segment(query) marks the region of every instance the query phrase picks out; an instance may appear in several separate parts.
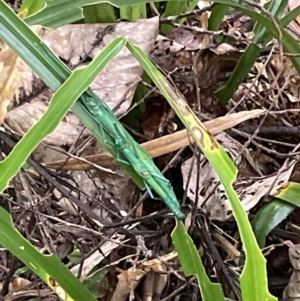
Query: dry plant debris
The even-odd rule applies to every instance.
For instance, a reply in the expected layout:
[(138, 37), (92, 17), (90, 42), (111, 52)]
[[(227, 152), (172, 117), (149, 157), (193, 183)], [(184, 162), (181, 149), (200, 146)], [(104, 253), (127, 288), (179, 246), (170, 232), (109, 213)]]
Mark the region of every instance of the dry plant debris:
[[(190, 298), (197, 280), (184, 278), (169, 238), (175, 222), (161, 211), (161, 204), (153, 202), (137, 209), (135, 219), (122, 220), (140, 198), (133, 184), (108, 153), (101, 148), (72, 114), (68, 114), (57, 129), (35, 152), (30, 162), (36, 163), (39, 169), (20, 172), (0, 199), (0, 203), (11, 212), (16, 226), (42, 253), (56, 253), (81, 280), (89, 280), (92, 268), (106, 269), (106, 274), (93, 293), (102, 300), (126, 300), (135, 297), (145, 300), (171, 299), (177, 296)], [(167, 36), (158, 35), (158, 17), (136, 22), (120, 22), (114, 27), (102, 24), (66, 26), (55, 31), (44, 31), (43, 38), (50, 47), (73, 68), (80, 66), (82, 58), (93, 57), (111, 40), (118, 35), (124, 35), (143, 48), (185, 97), (190, 106), (197, 112), (208, 128), (217, 138), (238, 166), (239, 174), (235, 187), (246, 210), (251, 214), (260, 206), (264, 198), (273, 195), (290, 178), (295, 166), (295, 148), (299, 142), (296, 129), (299, 125), (299, 76), (286, 56), (279, 57), (276, 43), (270, 43), (228, 105), (221, 105), (213, 93), (228, 73), (232, 71), (246, 46), (250, 41), (254, 22), (249, 18), (232, 12), (224, 17), (221, 29), (224, 36), (232, 38), (233, 45), (216, 43), (215, 38), (219, 33), (207, 31), (207, 14), (188, 16), (184, 25), (172, 21), (174, 28)], [(225, 293), (234, 292), (239, 297), (237, 266), (241, 250), (237, 229), (231, 214), (231, 209), (216, 175), (204, 157), (195, 150), (185, 130), (178, 127), (172, 113), (156, 90), (148, 95), (142, 121), (142, 132), (135, 133), (141, 143), (157, 161), (161, 168), (168, 166), (168, 175), (182, 199), (186, 193), (188, 198), (184, 207), (188, 214), (185, 222), (199, 250), (203, 257), (209, 277), (221, 279)], [(0, 120), (4, 118), (7, 106), (13, 99), (4, 123), (6, 129), (22, 136), (38, 119), (47, 107), (51, 94), (31, 71), (25, 68), (5, 46), (1, 46), (0, 58), (1, 78)], [(124, 115), (129, 107), (143, 71), (125, 49), (94, 82), (93, 88), (119, 115)], [(5, 250), (0, 249), (0, 282), (5, 282), (1, 289), (7, 300), (40, 295), (45, 301), (56, 298), (32, 276), (24, 280), (13, 276), (18, 267), (17, 261)], [(284, 300), (297, 300), (298, 296), (291, 288), (297, 283), (297, 269), (294, 265), (294, 248), (290, 253), (294, 274), (284, 292)], [(279, 227), (269, 239), (275, 244), (293, 235), (293, 243), (300, 243), (296, 230), (288, 232)], [(8, 154), (14, 142), (1, 134), (1, 151)], [(299, 39), (299, 17), (288, 26), (293, 35)], [(274, 261), (269, 267), (273, 274), (286, 275), (286, 270), (276, 270), (279, 264)], [(300, 4), (296, 1), (289, 1), (289, 10)], [(281, 294), (287, 283), (276, 285)], [(291, 216), (289, 222), (298, 223), (297, 216)], [(75, 205), (73, 199), (79, 200), (84, 206)], [(74, 262), (75, 250), (81, 254)], [(270, 285), (277, 280), (270, 275)], [(287, 255), (281, 262), (288, 264)], [(147, 104), (156, 101), (157, 107)], [(16, 91), (16, 83), (20, 83), (20, 89)], [(181, 149), (175, 158), (173, 152)], [(149, 216), (148, 212), (157, 212)], [(143, 243), (138, 239), (143, 236)]]

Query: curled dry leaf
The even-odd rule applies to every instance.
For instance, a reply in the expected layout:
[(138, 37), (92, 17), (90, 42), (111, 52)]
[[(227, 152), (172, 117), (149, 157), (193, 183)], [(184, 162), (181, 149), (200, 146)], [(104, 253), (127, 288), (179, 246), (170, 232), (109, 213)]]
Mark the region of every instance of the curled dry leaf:
[[(100, 24), (66, 25), (55, 30), (45, 30), (41, 37), (46, 44), (60, 57), (69, 63), (70, 68), (83, 66), (79, 63), (82, 58), (93, 58), (111, 41), (118, 36), (126, 37), (133, 43), (139, 46), (147, 54), (149, 54), (158, 33), (158, 17), (144, 20), (139, 20), (135, 22), (120, 22), (113, 26), (111, 30), (107, 31), (108, 25)], [(129, 107), (137, 84), (143, 71), (136, 59), (132, 56), (128, 50), (124, 48), (119, 55), (115, 59), (111, 61), (101, 74), (99, 74), (91, 86), (95, 93), (101, 98), (114, 110), (117, 115), (123, 114)], [(40, 117), (47, 107), (43, 104), (46, 100), (50, 100), (50, 95), (42, 94), (30, 104), (27, 104), (12, 110), (5, 120), (11, 129), (22, 136)], [(57, 129), (46, 138), (45, 142), (53, 145), (72, 144), (77, 136), (84, 128), (74, 121), (75, 117), (68, 115)], [(29, 79), (35, 82), (38, 81), (35, 75), (27, 69), (26, 74), (22, 80), (22, 94), (28, 95), (32, 94), (33, 84), (30, 84)], [(14, 88), (11, 98), (15, 92)]]
[[(194, 142), (193, 138), (188, 134), (187, 130), (182, 130), (142, 144), (141, 144), (149, 153), (154, 158), (177, 150)], [(114, 168), (117, 164), (111, 155), (105, 154), (98, 154), (96, 155), (86, 156), (82, 159), (71, 159), (67, 162), (63, 161), (59, 161), (52, 163), (48, 161), (45, 165), (50, 168), (69, 170), (84, 170), (92, 168), (94, 163), (104, 167)], [(203, 123), (210, 133), (214, 135), (220, 132), (233, 127), (246, 120), (259, 116), (265, 112), (265, 110), (257, 109), (258, 110), (244, 111), (231, 114), (208, 121)]]
[[(6, 118), (6, 124), (15, 132), (19, 135), (23, 136), (43, 115), (47, 109), (47, 105), (43, 101), (36, 99), (30, 103), (26, 103), (8, 112)], [(70, 145), (78, 138), (79, 134), (83, 132), (83, 127), (77, 117), (72, 114), (67, 114), (57, 127), (55, 131), (46, 137), (43, 142), (51, 145), (55, 145), (59, 146), (64, 145)], [(84, 132), (87, 134), (87, 131)]]
[(289, 283), (285, 288), (283, 292), (283, 301), (300, 301), (300, 249), (300, 244), (298, 244), (291, 247), (290, 246), (289, 253), (289, 259), (291, 264), (293, 268), (293, 270)]
[[(197, 201), (198, 207), (208, 213), (211, 219), (225, 221), (232, 217), (232, 209), (229, 201), (226, 196), (224, 188), (219, 179), (215, 171), (202, 154), (200, 157), (200, 174), (199, 181), (197, 181), (197, 165), (193, 158), (188, 159), (182, 166), (182, 173), (184, 182), (183, 186), (187, 191), (187, 196), (193, 201)], [(233, 187), (238, 195), (245, 210), (248, 211), (251, 209), (268, 193), (272, 195), (279, 189), (284, 182), (288, 181), (292, 173), (295, 162), (293, 162), (288, 169), (278, 175), (280, 176), (275, 175), (259, 177), (247, 176), (248, 177), (239, 176), (233, 185)], [(241, 160), (241, 153), (242, 145), (227, 135), (223, 134), (215, 136), (234, 162), (239, 166), (245, 160)], [(243, 155), (243, 158), (249, 160), (248, 156)], [(243, 172), (243, 168), (237, 168), (240, 170)], [(195, 194), (198, 190), (198, 195)], [(189, 178), (190, 173), (191, 177)]]
[[(142, 278), (150, 272), (166, 272), (166, 267), (162, 262), (157, 259), (153, 259), (136, 266), (124, 271), (118, 275), (118, 283), (111, 301), (123, 301), (127, 300), (127, 298), (131, 290), (136, 288)], [(175, 252), (169, 254), (162, 257), (164, 262), (169, 260), (177, 256)], [(158, 292), (164, 288), (160, 287)], [(157, 291), (153, 291), (154, 294)]]
[(26, 66), (24, 62), (19, 58), (15, 52), (6, 45), (1, 44), (0, 40), (0, 50), (1, 48), (0, 55), (0, 125), (2, 124), (6, 115), (7, 108), (12, 100), (15, 93), (18, 87), (20, 81), (23, 76), (24, 71)]

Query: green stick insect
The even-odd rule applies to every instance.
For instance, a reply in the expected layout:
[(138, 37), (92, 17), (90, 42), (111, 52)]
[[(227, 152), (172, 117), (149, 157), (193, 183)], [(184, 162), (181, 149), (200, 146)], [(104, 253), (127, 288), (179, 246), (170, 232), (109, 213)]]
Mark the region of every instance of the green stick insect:
[(82, 96), (80, 100), (82, 106), (85, 110), (94, 120), (98, 124), (103, 136), (104, 143), (107, 148), (112, 147), (116, 149), (118, 154), (116, 159), (121, 163), (131, 165), (135, 171), (143, 180), (146, 188), (151, 198), (155, 199), (151, 190), (151, 187), (165, 203), (178, 219), (183, 219), (184, 215), (180, 209), (180, 205), (175, 195), (172, 187), (169, 181), (164, 177), (156, 166), (149, 154), (129, 135), (122, 125), (108, 106), (91, 92), (91, 90), (87, 90)]

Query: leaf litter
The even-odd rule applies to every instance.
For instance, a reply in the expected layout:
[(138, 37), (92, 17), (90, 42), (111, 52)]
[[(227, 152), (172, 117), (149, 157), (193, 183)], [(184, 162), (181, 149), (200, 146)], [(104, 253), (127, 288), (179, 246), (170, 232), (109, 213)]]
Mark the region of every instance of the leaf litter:
[[(32, 170), (22, 171), (10, 184), (10, 188), (0, 199), (5, 208), (9, 199), (11, 212), (17, 228), (44, 253), (56, 253), (83, 280), (92, 279), (99, 269), (104, 271), (104, 275), (94, 292), (97, 297), (109, 300), (126, 300), (132, 292), (145, 298), (172, 298), (174, 289), (183, 297), (191, 292), (192, 287), (185, 282), (169, 239), (174, 224), (173, 220), (159, 215), (143, 219), (146, 212), (154, 212), (162, 207), (159, 203), (144, 204), (143, 214), (128, 222), (122, 220), (138, 200), (134, 185), (111, 158), (89, 135), (73, 115), (68, 114), (58, 129), (46, 139), (33, 156), (56, 182), (51, 183)], [(229, 104), (223, 106), (214, 98), (213, 93), (229, 71), (233, 70), (244, 48), (237, 35), (239, 31), (245, 42), (252, 33), (253, 20), (244, 16), (236, 17), (231, 13), (225, 17), (222, 25), (236, 42), (233, 46), (225, 43), (217, 45), (212, 34), (207, 31), (207, 15), (200, 19), (189, 17), (185, 26), (177, 26), (166, 36), (157, 36), (158, 30), (157, 18), (139, 21), (139, 27), (133, 27), (132, 23), (122, 22), (117, 24), (134, 43), (141, 46), (174, 83), (191, 105), (207, 123), (215, 121), (208, 129), (217, 137), (239, 168), (239, 177), (234, 185), (249, 216), (290, 179), (295, 164), (293, 150), (299, 141), (294, 134), (280, 136), (279, 128), (289, 133), (289, 129), (299, 126), (299, 79), (293, 67), (285, 57), (283, 61), (276, 55), (261, 55), (246, 80), (235, 93)], [(189, 196), (186, 202), (187, 224), (198, 215), (206, 217), (204, 222), (196, 217), (191, 234), (197, 243), (202, 240), (206, 243), (198, 245), (203, 257), (207, 259), (207, 270), (214, 276), (222, 270), (226, 279), (223, 284), (226, 291), (236, 290), (236, 283), (229, 282), (229, 278), (237, 279), (235, 263), (241, 251), (236, 226), (232, 218), (230, 206), (213, 170), (201, 154), (191, 158), (197, 151), (193, 149), (190, 137), (181, 129), (174, 133), (164, 128), (166, 136), (159, 137), (154, 123), (145, 126), (140, 140), (153, 157), (161, 156), (159, 163), (166, 167), (170, 158), (165, 155), (188, 146), (173, 165), (181, 165), (181, 169), (171, 168), (171, 182), (176, 183), (175, 173), (182, 173), (183, 186), (179, 194)], [(20, 137), (35, 123), (46, 109), (51, 95), (35, 75), (24, 67), (12, 57), (11, 70), (6, 76), (15, 78), (14, 85), (8, 87), (9, 94), (3, 101), (1, 109), (4, 113), (9, 102), (13, 101), (5, 120), (5, 127)], [(123, 115), (130, 106), (142, 71), (125, 50), (122, 55), (96, 79), (93, 88), (119, 115)], [(78, 63), (87, 55), (92, 59), (100, 49), (119, 33), (116, 27), (101, 38), (100, 44), (90, 51), (97, 33), (101, 34), (100, 25), (90, 26), (77, 25), (43, 33), (45, 41), (71, 67), (79, 67)], [(92, 211), (86, 211), (72, 202), (69, 193), (86, 205)], [(275, 244), (287, 237), (275, 231), (270, 240)], [(7, 260), (7, 252), (1, 250), (0, 259), (5, 267), (12, 263)], [(299, 37), (299, 29), (295, 19), (290, 25), (295, 35)], [(24, 75), (19, 92), (13, 97), (20, 74)], [(196, 85), (200, 88), (200, 109), (195, 102)], [(217, 271), (212, 263), (221, 254), (225, 263), (219, 262)], [(3, 141), (0, 148), (4, 153), (10, 150)], [(287, 287), (284, 294), (286, 299), (294, 292)], [(58, 182), (68, 189), (68, 193), (61, 193)], [(41, 291), (43, 298), (51, 299), (50, 292)], [(277, 250), (281, 248), (287, 252), (287, 246), (278, 245)], [(36, 94), (40, 94), (27, 103), (23, 103)], [(287, 160), (286, 169), (279, 171)], [(272, 284), (276, 280), (271, 277), (268, 281)], [(91, 212), (103, 219), (95, 219)], [(152, 141), (146, 141), (145, 136), (151, 137)], [(144, 244), (137, 238), (142, 235)], [(253, 135), (259, 124), (259, 132)], [(277, 79), (275, 74), (284, 73)], [(196, 161), (201, 166), (198, 172)], [(276, 270), (275, 264), (269, 269)], [(210, 236), (204, 235), (207, 230)]]

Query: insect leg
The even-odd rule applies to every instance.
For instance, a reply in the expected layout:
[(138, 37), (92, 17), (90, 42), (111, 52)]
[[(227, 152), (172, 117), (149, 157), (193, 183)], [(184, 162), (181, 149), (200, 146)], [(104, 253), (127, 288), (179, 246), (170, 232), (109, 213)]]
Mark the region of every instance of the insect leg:
[(148, 193), (149, 193), (149, 196), (153, 199), (157, 199), (159, 198), (155, 198), (152, 192), (151, 188), (148, 184), (147, 181), (144, 180), (144, 183)]
[(120, 158), (119, 146), (118, 148), (117, 146), (117, 156), (116, 160), (121, 163), (128, 165), (131, 165), (130, 162), (127, 161)]
[(156, 178), (164, 181), (165, 182), (169, 182), (169, 180), (164, 177), (165, 176), (154, 174), (151, 175)]

